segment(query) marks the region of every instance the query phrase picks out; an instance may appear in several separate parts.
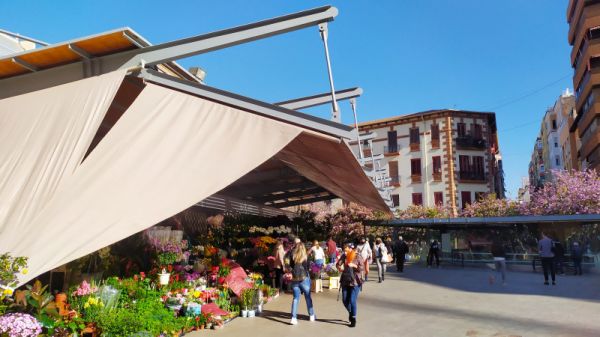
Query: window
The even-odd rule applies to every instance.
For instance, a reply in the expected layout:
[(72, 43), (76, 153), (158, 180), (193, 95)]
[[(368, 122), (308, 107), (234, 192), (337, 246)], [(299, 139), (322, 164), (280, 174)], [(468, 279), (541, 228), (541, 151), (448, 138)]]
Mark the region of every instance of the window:
[(555, 158), (555, 162), (556, 166), (560, 166), (560, 157), (557, 155)]
[(383, 152), (389, 153), (398, 151), (397, 136), (397, 131), (388, 131), (388, 146), (386, 150)]
[(392, 194), (391, 197), (392, 197), (393, 207), (398, 207), (399, 205), (399, 195), (397, 194)]
[(483, 177), (484, 173), (484, 158), (481, 156), (473, 156), (473, 167), (472, 169), (473, 173), (477, 175), (478, 176)]
[(421, 159), (411, 159), (411, 175), (416, 176), (421, 176)]
[(390, 183), (394, 186), (399, 186), (400, 180), (399, 182), (399, 177), (398, 162), (396, 161), (389, 161), (388, 164), (389, 175), (391, 179)]
[(412, 196), (412, 204), (415, 205), (423, 205), (422, 193), (413, 193)]
[(465, 123), (459, 122), (461, 123), (457, 123), (457, 131), (458, 137), (465, 137), (466, 135), (466, 127)]
[(474, 138), (478, 140), (483, 139), (482, 126), (479, 124), (473, 124), (473, 134)]
[(469, 172), (470, 170), (470, 163), (469, 156), (463, 155), (459, 155), (459, 164), (460, 172)]
[(410, 144), (418, 144), (420, 143), (420, 139), (419, 128), (417, 127), (410, 129)]
[(439, 130), (439, 125), (437, 124), (432, 124), (431, 127), (431, 134), (432, 146), (434, 142), (437, 142), (437, 146), (439, 146), (440, 135)]
[(553, 119), (552, 122), (552, 129), (555, 130), (557, 129), (557, 124), (555, 119)]
[(462, 203), (462, 207), (463, 209), (467, 207), (466, 206), (472, 203), (471, 194), (471, 192), (469, 191), (462, 191), (461, 194)]
[(432, 157), (433, 165), (433, 172), (436, 173), (440, 173), (441, 175), (441, 157), (439, 156), (434, 156)]
[(434, 197), (435, 205), (439, 206), (443, 206), (444, 202), (443, 201), (443, 192), (434, 192)]

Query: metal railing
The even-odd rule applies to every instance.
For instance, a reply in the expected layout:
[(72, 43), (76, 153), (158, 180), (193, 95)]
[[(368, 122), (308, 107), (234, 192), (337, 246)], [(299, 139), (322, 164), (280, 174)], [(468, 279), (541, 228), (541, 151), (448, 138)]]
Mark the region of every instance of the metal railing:
[(384, 146), (384, 153), (395, 153), (399, 152), (399, 147), (397, 143), (396, 145), (392, 146)]
[(486, 181), (485, 177), (485, 173), (484, 172), (466, 171), (460, 171), (459, 174), (459, 179), (463, 180)]
[(472, 136), (462, 136), (456, 138), (457, 147), (462, 148), (470, 148), (485, 149), (486, 147), (486, 141), (483, 139), (479, 139)]

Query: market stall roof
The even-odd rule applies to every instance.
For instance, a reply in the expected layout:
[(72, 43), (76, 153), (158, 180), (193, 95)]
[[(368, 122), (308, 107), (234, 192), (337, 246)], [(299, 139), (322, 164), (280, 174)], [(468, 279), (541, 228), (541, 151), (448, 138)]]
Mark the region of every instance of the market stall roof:
[(436, 229), (482, 228), (505, 227), (516, 225), (541, 224), (575, 224), (579, 225), (600, 223), (600, 214), (578, 214), (576, 215), (553, 215), (531, 216), (488, 217), (470, 217), (448, 218), (416, 219), (398, 219), (378, 221), (367, 221), (366, 224), (370, 226), (397, 227), (429, 228)]
[[(105, 32), (42, 47), (8, 55), (0, 58), (0, 79), (16, 76), (48, 69), (60, 66), (85, 61), (89, 61), (94, 58), (120, 53), (126, 51), (144, 48), (152, 45), (140, 35), (130, 28), (126, 27)], [(170, 71), (190, 80), (194, 80), (194, 77), (174, 62), (169, 62), (160, 66), (166, 71)]]

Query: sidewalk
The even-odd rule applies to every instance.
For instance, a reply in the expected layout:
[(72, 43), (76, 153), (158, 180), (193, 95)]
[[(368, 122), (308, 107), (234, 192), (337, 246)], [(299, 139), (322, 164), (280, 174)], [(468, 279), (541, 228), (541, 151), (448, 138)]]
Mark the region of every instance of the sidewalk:
[(489, 276), (493, 274), (490, 270), (448, 267), (429, 269), (416, 265), (407, 267), (404, 274), (390, 272), (384, 283), (368, 282), (359, 297), (358, 320), (356, 329), (347, 328), (347, 313), (340, 302), (336, 301), (337, 291), (333, 290), (313, 295), (317, 321), (309, 323), (304, 299), (301, 299), (299, 323), (296, 327), (288, 325), (291, 302), (291, 295), (285, 294), (266, 306), (264, 315), (251, 319), (237, 318), (220, 331), (204, 331), (192, 333), (191, 337), (217, 333), (221, 336), (243, 336), (259, 334), (263, 336), (382, 336), (464, 336), (475, 337), (492, 336), (496, 337), (507, 336), (600, 336), (600, 321), (597, 316), (600, 311), (600, 278), (596, 276), (558, 276), (557, 286), (543, 286), (543, 277), (540, 273), (524, 272), (508, 272), (507, 286), (502, 286), (500, 281), (490, 285)]

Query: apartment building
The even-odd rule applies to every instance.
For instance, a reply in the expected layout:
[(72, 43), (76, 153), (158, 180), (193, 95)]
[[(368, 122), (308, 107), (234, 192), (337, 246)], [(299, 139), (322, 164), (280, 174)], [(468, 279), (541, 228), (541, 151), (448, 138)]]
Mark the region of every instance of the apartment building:
[[(358, 128), (362, 134), (375, 133), (375, 138), (364, 142), (362, 147), (365, 156), (384, 154), (380, 164), (386, 172), (393, 189), (391, 193), (394, 206), (403, 209), (413, 204), (429, 206), (440, 205), (446, 206), (456, 211), (486, 194), (494, 193), (503, 199), (505, 193), (501, 159), (498, 143), (495, 113), (443, 109), (429, 111), (360, 123)], [(355, 142), (350, 144), (355, 152), (359, 151), (358, 144)]]
[(578, 169), (579, 165), (577, 157), (578, 145), (576, 134), (570, 132), (570, 123), (572, 122), (574, 114), (575, 98), (572, 92), (567, 88), (558, 98), (553, 106), (547, 109), (540, 126), (540, 131), (535, 143), (529, 166), (529, 177), (531, 185), (536, 188), (541, 187), (545, 181), (552, 180), (552, 170)]
[(600, 0), (570, 0), (567, 10), (567, 20), (569, 24), (568, 41), (572, 48), (570, 61), (574, 70), (573, 83), (576, 98), (575, 111), (570, 127), (570, 131), (580, 138), (581, 145), (578, 151), (578, 169), (584, 169), (589, 168), (600, 169), (600, 102), (595, 99), (600, 96)]

